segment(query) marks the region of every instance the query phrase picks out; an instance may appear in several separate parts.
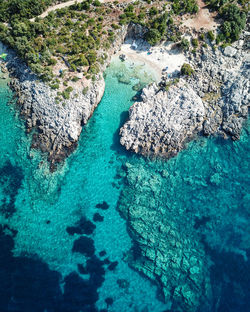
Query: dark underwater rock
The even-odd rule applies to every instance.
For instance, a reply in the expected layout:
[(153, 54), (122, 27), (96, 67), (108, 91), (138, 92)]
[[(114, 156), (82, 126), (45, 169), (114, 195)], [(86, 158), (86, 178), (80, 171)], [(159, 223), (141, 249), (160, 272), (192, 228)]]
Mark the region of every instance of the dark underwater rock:
[(107, 258), (106, 257), (103, 261), (104, 264), (107, 265), (111, 263), (111, 261)]
[(120, 288), (124, 289), (128, 289), (130, 284), (129, 283), (126, 279), (119, 279), (118, 278), (117, 283), (119, 287)]
[(108, 270), (113, 271), (114, 271), (118, 264), (118, 261), (113, 261), (115, 262), (110, 262), (112, 263), (108, 266)]
[(93, 256), (95, 251), (94, 242), (92, 239), (85, 236), (83, 236), (76, 240), (75, 240), (73, 245), (72, 252), (78, 252), (86, 256), (86, 257), (90, 257)]
[(99, 251), (99, 256), (102, 257), (106, 255), (107, 254), (105, 250), (104, 250), (100, 252)]
[[(79, 263), (78, 268), (82, 274), (89, 274), (89, 279), (83, 279), (74, 271), (64, 278), (64, 291), (61, 290), (62, 278), (60, 273), (49, 269), (48, 264), (40, 260), (37, 256), (29, 257), (22, 256), (18, 257), (14, 257), (12, 250), (14, 247), (14, 241), (15, 231), (0, 225), (0, 312), (46, 312), (77, 312), (81, 311), (88, 312), (97, 312), (95, 304), (98, 299), (98, 289), (104, 281), (105, 271), (103, 267), (103, 262), (94, 256), (87, 260), (85, 267)], [(7, 234), (4, 232), (13, 233), (13, 235)]]
[(79, 264), (77, 265), (79, 273), (84, 275), (88, 274), (88, 272), (86, 268), (83, 264)]
[(54, 311), (59, 310), (62, 302), (62, 294), (60, 286), (61, 278), (61, 274), (55, 271), (50, 270), (48, 265), (40, 260), (38, 257), (23, 257), (25, 256), (14, 257), (12, 250), (14, 246), (14, 241), (12, 235), (6, 235), (2, 226), (0, 225), (0, 296), (0, 311), (7, 312), (8, 311), (35, 312)]
[(69, 235), (80, 234), (84, 234), (88, 235), (92, 234), (96, 227), (91, 221), (86, 219), (87, 218), (83, 216), (76, 224), (75, 226), (71, 226), (66, 228), (66, 232), (67, 231)]
[(104, 219), (104, 217), (98, 213), (95, 213), (93, 217), (93, 221), (96, 222), (102, 222)]
[(96, 205), (96, 208), (104, 210), (106, 210), (110, 207), (109, 206), (106, 201), (103, 201), (103, 202)]
[(91, 258), (87, 260), (86, 267), (90, 275), (90, 282), (93, 286), (98, 287), (100, 287), (104, 281), (105, 270), (103, 267), (104, 263), (94, 255)]
[(0, 167), (0, 184), (4, 195), (4, 199), (2, 200), (2, 204), (0, 207), (0, 211), (7, 217), (13, 215), (13, 214), (16, 210), (15, 205), (15, 200), (20, 188), (21, 188), (23, 179), (24, 179), (24, 175), (22, 170), (20, 167), (12, 165), (10, 161), (7, 161), (1, 169)]
[(105, 301), (108, 307), (112, 305), (114, 301), (113, 298), (109, 297), (105, 299)]
[(85, 307), (84, 311), (98, 311), (95, 307), (95, 303), (98, 299), (97, 287), (90, 282), (89, 280), (85, 280), (80, 277), (76, 272), (72, 272), (65, 278), (64, 295), (63, 293), (64, 303), (64, 311), (75, 311), (73, 312), (81, 311), (83, 307)]

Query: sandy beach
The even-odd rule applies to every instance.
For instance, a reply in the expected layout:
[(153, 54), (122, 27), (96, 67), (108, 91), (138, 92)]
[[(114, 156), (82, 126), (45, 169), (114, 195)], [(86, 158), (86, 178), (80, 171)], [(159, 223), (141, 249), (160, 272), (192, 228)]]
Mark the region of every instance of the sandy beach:
[(127, 41), (122, 45), (120, 50), (119, 55), (125, 55), (125, 58), (131, 60), (135, 62), (140, 62), (152, 70), (158, 83), (161, 79), (163, 70), (170, 75), (179, 72), (182, 65), (185, 61), (185, 56), (178, 49), (174, 49), (174, 43), (167, 43), (160, 45), (156, 47), (150, 47), (145, 41), (141, 40), (135, 41), (137, 42)]

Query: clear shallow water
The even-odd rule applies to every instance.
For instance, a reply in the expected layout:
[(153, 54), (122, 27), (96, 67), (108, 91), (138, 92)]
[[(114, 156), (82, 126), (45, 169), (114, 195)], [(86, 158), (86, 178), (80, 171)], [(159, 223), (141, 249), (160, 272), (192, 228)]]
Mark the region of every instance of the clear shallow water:
[[(131, 241), (128, 235), (125, 222), (116, 211), (116, 207), (123, 181), (116, 178), (117, 171), (121, 172), (122, 165), (127, 162), (134, 166), (139, 174), (142, 167), (150, 175), (156, 171), (165, 169), (168, 173), (168, 178), (162, 177), (165, 191), (162, 205), (167, 204), (181, 211), (191, 206), (193, 210), (193, 215), (198, 214), (201, 206), (212, 214), (219, 225), (218, 216), (227, 220), (221, 223), (222, 228), (211, 235), (210, 245), (218, 248), (224, 240), (223, 232), (229, 233), (237, 218), (242, 220), (242, 232), (246, 237), (228, 248), (247, 257), (246, 251), (249, 241), (246, 221), (249, 216), (249, 173), (249, 134), (246, 129), (240, 142), (223, 141), (216, 139), (203, 139), (190, 144), (189, 148), (167, 163), (153, 162), (126, 153), (119, 143), (118, 129), (127, 116), (127, 110), (132, 104), (131, 99), (135, 92), (131, 87), (139, 81), (133, 77), (145, 77), (141, 68), (120, 74), (126, 69), (116, 64), (107, 70), (105, 95), (87, 126), (83, 130), (78, 149), (56, 173), (50, 174), (46, 161), (37, 151), (29, 150), (30, 137), (25, 135), (23, 122), (18, 119), (13, 105), (6, 105), (11, 95), (6, 85), (5, 81), (1, 80), (0, 94), (0, 128), (1, 146), (0, 160), (1, 212), (0, 221), (5, 228), (0, 234), (3, 252), (0, 259), (2, 269), (0, 277), (3, 281), (0, 292), (5, 300), (0, 301), (0, 310), (7, 311), (64, 311), (79, 311), (84, 304), (89, 303), (89, 308), (85, 311), (93, 311), (95, 300), (97, 308), (102, 309), (107, 307), (105, 300), (110, 297), (115, 301), (109, 304), (108, 311), (164, 311), (167, 307), (156, 298), (157, 290), (149, 281), (131, 269), (123, 259), (131, 246)], [(76, 224), (83, 215), (97, 226), (91, 235), (76, 234), (69, 235), (67, 228)], [(88, 241), (90, 254), (94, 243), (96, 257), (85, 257), (82, 253), (72, 251), (75, 241), (84, 235), (94, 240)], [(118, 260), (118, 264), (113, 271), (108, 268), (110, 264), (101, 262), (106, 258), (113, 263)], [(92, 222), (95, 212), (104, 217), (102, 222)], [(104, 201), (109, 205), (107, 210), (95, 208)], [(85, 274), (80, 274), (78, 263), (87, 268)], [(103, 256), (98, 255), (103, 249), (107, 254)], [(146, 77), (145, 83), (150, 81), (152, 77)], [(135, 187), (130, 192), (139, 192)], [(239, 208), (243, 213), (234, 213)], [(228, 226), (226, 231), (224, 225)]]
[[(99, 298), (97, 305), (100, 309), (107, 307), (106, 298), (111, 296), (115, 303), (109, 306), (109, 311), (142, 311), (145, 307), (151, 311), (161, 311), (166, 306), (156, 298), (157, 290), (150, 282), (128, 267), (127, 263), (122, 260), (131, 246), (131, 241), (127, 233), (125, 223), (116, 210), (119, 192), (115, 177), (117, 168), (121, 166), (120, 158), (125, 157), (119, 145), (117, 133), (119, 126), (132, 102), (131, 97), (136, 94), (132, 89), (132, 85), (138, 83), (134, 69), (125, 72), (126, 83), (120, 84), (117, 79), (117, 74), (122, 79), (121, 72), (126, 69), (122, 66), (110, 68), (107, 73), (105, 96), (90, 122), (83, 130), (77, 151), (68, 160), (64, 167), (60, 169), (54, 174), (50, 174), (45, 160), (34, 150), (29, 150), (30, 138), (25, 136), (23, 123), (18, 120), (13, 106), (7, 105), (8, 98), (11, 94), (4, 84), (1, 89), (1, 114), (2, 118), (1, 129), (2, 138), (1, 165), (4, 176), (1, 182), (2, 191), (2, 204), (1, 223), (12, 229), (19, 231), (15, 234), (13, 253), (20, 262), (24, 260), (19, 258), (24, 255), (28, 259), (38, 259), (34, 266), (38, 266), (33, 273), (40, 282), (41, 277), (39, 271), (44, 272), (41, 262), (46, 263), (50, 269), (61, 274), (48, 288), (62, 288), (66, 292), (68, 288), (77, 293), (64, 299), (58, 289), (56, 294), (58, 298), (54, 304), (45, 296), (39, 306), (32, 296), (20, 299), (22, 311), (34, 311), (52, 306), (57, 311), (68, 311), (65, 306), (74, 300), (79, 303), (71, 305), (69, 311), (77, 311), (88, 300), (74, 298), (81, 295), (81, 282), (75, 276), (69, 275), (73, 272), (79, 272), (78, 264), (85, 265), (87, 258), (79, 252), (72, 252), (73, 243), (82, 235), (77, 234), (69, 235), (66, 227), (73, 226), (83, 215), (92, 221), (94, 213), (98, 213), (104, 218), (102, 222), (96, 222), (96, 229), (90, 236), (94, 241), (96, 255), (103, 260), (107, 258), (113, 263), (119, 262), (113, 271), (108, 269), (109, 263), (101, 265), (99, 259), (95, 259), (94, 273), (88, 270), (89, 275), (80, 275), (85, 280), (90, 277), (90, 284), (96, 283), (88, 288), (86, 298), (93, 296), (96, 301), (96, 291), (99, 286)], [(106, 210), (98, 209), (94, 206), (105, 201), (110, 207)], [(26, 276), (22, 276), (17, 282), (25, 285)], [(105, 249), (106, 255), (102, 257), (97, 255)], [(52, 272), (45, 270), (49, 280)], [(7, 206), (4, 202), (7, 198), (11, 205)], [(102, 275), (105, 267), (105, 281)], [(140, 72), (142, 68), (137, 68), (136, 73)], [(76, 284), (78, 291), (73, 289)], [(131, 74), (131, 81), (127, 79)], [(18, 268), (12, 269), (15, 273)], [(9, 260), (8, 256), (3, 262)], [(92, 304), (90, 311), (94, 310)], [(118, 287), (118, 281), (122, 286)], [(5, 229), (6, 234), (10, 231)]]

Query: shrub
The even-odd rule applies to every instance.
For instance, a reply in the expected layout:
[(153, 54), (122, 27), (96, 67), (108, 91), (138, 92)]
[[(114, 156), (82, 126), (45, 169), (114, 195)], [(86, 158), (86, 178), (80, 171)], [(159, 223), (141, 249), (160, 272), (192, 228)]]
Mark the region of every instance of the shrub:
[(153, 16), (158, 14), (158, 9), (155, 7), (151, 7), (149, 11), (149, 16), (152, 17), (153, 17)]
[(88, 87), (84, 87), (83, 91), (82, 89), (82, 94), (85, 95), (86, 95), (88, 91)]
[(59, 89), (59, 84), (58, 83), (56, 84), (51, 84), (50, 87), (54, 90)]
[(215, 40), (215, 36), (213, 32), (214, 31), (208, 31), (207, 36), (210, 41), (214, 41)]
[(181, 40), (181, 41), (180, 45), (182, 49), (182, 50), (187, 51), (189, 49), (189, 45), (190, 45), (188, 40), (184, 38)]
[(72, 82), (76, 82), (80, 79), (79, 78), (75, 76), (71, 79)]
[(199, 37), (201, 41), (202, 39), (202, 41), (205, 40), (205, 34), (203, 33), (201, 33)]
[(63, 98), (65, 99), (69, 99), (70, 98), (70, 94), (68, 92), (67, 93), (65, 89), (62, 93)]
[(193, 68), (189, 65), (191, 64), (184, 63), (181, 68), (181, 75), (186, 75), (191, 76), (194, 71)]
[(198, 46), (198, 39), (196, 38), (192, 38), (191, 42), (194, 48), (197, 48)]
[(69, 87), (65, 89), (65, 92), (70, 93), (74, 90), (73, 89), (70, 85)]
[(156, 29), (151, 29), (146, 33), (145, 38), (148, 42), (148, 43), (152, 45), (156, 45), (161, 39), (161, 35), (159, 31)]

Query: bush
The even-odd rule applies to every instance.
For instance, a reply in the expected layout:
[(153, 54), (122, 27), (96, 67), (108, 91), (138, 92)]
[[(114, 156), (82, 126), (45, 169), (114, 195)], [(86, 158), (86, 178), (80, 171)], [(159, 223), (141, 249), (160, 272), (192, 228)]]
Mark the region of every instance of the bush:
[(84, 87), (83, 91), (82, 89), (82, 94), (85, 95), (86, 95), (88, 91), (88, 87)]
[(194, 71), (193, 69), (189, 64), (185, 63), (184, 63), (181, 68), (181, 75), (186, 75), (190, 76), (192, 75)]
[(198, 46), (198, 39), (196, 38), (192, 38), (191, 42), (194, 48), (197, 48)]
[(181, 41), (180, 45), (183, 51), (187, 51), (189, 49), (189, 45), (190, 45), (188, 40), (184, 38), (181, 40)]
[(155, 45), (161, 40), (161, 36), (160, 32), (156, 29), (151, 29), (146, 33), (145, 38), (148, 42), (149, 44), (154, 46)]
[(58, 83), (56, 84), (51, 84), (50, 87), (54, 90), (59, 89), (59, 84)]
[(72, 82), (76, 82), (81, 78), (79, 78), (75, 76), (71, 79)]
[(65, 89), (65, 92), (70, 93), (74, 90), (73, 89), (70, 85), (69, 87)]
[(229, 5), (224, 7), (220, 10), (220, 14), (223, 19), (224, 19), (224, 23), (221, 25), (220, 30), (224, 37), (223, 39), (227, 42), (232, 42), (239, 39), (240, 34), (243, 29), (245, 28), (246, 22), (246, 16), (245, 12), (242, 12), (235, 4), (231, 4)]
[(149, 16), (152, 17), (153, 17), (153, 16), (158, 14), (158, 9), (155, 7), (151, 7), (149, 11)]
[(65, 99), (69, 99), (70, 98), (70, 94), (68, 92), (67, 93), (65, 89), (62, 93), (63, 98)]
[(203, 33), (201, 33), (199, 37), (200, 40), (204, 41), (205, 39), (205, 34)]
[(95, 63), (96, 59), (96, 52), (94, 51), (90, 51), (87, 55), (87, 59), (90, 65), (94, 63)]
[(214, 31), (208, 31), (207, 36), (210, 41), (214, 41), (215, 40), (215, 36), (213, 32)]

